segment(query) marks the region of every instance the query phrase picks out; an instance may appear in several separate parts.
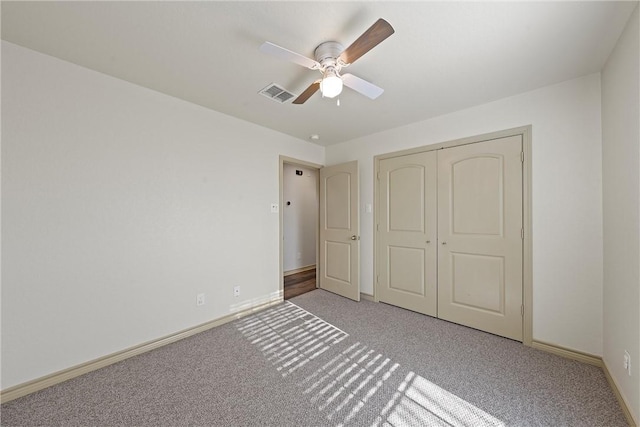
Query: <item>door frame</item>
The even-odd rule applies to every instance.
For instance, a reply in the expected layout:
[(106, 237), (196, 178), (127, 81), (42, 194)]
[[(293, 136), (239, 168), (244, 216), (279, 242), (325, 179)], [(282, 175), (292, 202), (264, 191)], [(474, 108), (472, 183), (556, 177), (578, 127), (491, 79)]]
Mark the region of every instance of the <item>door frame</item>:
[(423, 152), (437, 150), (471, 144), (511, 136), (521, 135), (522, 139), (524, 158), (523, 162), (522, 177), (523, 227), (524, 231), (523, 246), (523, 305), (524, 309), (523, 322), (523, 345), (532, 346), (533, 338), (533, 283), (532, 260), (532, 222), (531, 163), (532, 159), (531, 152), (531, 145), (532, 125), (519, 127), (433, 144), (374, 156), (374, 203), (373, 242), (374, 290), (374, 301), (379, 302), (378, 291), (378, 240), (379, 208), (380, 199), (379, 192), (379, 182), (380, 160)]
[[(279, 246), (279, 298), (284, 299), (284, 210), (283, 208), (284, 204), (284, 164), (301, 166), (317, 170), (318, 175), (317, 186), (317, 191), (319, 196), (319, 188), (320, 184), (319, 173), (320, 169), (325, 166), (318, 164), (280, 155), (279, 160)], [(319, 282), (319, 250), (320, 246), (319, 237), (319, 232), (320, 228), (319, 217), (316, 226), (316, 288), (318, 288)]]

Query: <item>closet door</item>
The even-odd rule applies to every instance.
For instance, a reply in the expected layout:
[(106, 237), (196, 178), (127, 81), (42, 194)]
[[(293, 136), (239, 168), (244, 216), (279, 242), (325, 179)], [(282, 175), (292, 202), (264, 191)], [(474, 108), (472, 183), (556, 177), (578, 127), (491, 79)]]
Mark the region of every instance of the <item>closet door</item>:
[(436, 233), (436, 184), (437, 170), (436, 153), (432, 151), (381, 160), (379, 164), (379, 191), (378, 260), (377, 295), (380, 301), (436, 317), (437, 304), (436, 285), (436, 254), (437, 250)]
[(522, 211), (522, 137), (518, 135), (438, 151), (438, 317), (447, 320), (517, 340), (522, 340)]

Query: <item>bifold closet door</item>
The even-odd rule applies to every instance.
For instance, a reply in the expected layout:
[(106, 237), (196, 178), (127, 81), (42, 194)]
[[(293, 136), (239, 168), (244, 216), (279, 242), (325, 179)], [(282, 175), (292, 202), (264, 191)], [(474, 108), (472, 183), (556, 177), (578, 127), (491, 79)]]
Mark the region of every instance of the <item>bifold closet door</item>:
[(513, 339), (522, 341), (522, 226), (522, 137), (517, 135), (438, 151), (438, 317), (447, 320)]
[(437, 265), (436, 260), (437, 245), (436, 238), (436, 185), (437, 169), (436, 152), (432, 151), (381, 160), (379, 164), (379, 188), (378, 267), (377, 288), (379, 301), (391, 304), (432, 316), (436, 316), (437, 305), (436, 280)]

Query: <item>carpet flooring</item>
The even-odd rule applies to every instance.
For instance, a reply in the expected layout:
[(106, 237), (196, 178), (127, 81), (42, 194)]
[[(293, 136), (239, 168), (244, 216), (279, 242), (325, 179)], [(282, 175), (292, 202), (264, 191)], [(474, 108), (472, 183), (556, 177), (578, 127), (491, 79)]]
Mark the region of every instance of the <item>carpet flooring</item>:
[(362, 301), (357, 303), (321, 290), (314, 290), (261, 312), (1, 405), (2, 426), (377, 426), (626, 426), (625, 419), (601, 369), (523, 346), (517, 342), (383, 304)]

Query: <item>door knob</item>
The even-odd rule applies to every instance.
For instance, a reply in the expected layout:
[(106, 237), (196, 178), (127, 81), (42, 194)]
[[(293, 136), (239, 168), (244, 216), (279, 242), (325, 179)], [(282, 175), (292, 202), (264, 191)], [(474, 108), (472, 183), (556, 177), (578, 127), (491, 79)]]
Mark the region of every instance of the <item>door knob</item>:
[(356, 241), (354, 240), (358, 240), (358, 237), (356, 235), (352, 235), (350, 238), (350, 239)]
[(442, 245), (446, 245), (447, 243), (448, 242), (444, 241), (443, 240)]

